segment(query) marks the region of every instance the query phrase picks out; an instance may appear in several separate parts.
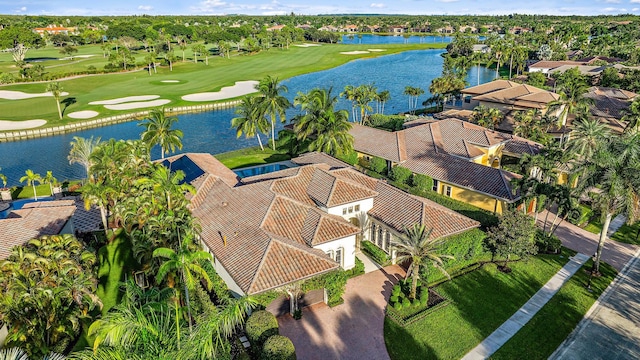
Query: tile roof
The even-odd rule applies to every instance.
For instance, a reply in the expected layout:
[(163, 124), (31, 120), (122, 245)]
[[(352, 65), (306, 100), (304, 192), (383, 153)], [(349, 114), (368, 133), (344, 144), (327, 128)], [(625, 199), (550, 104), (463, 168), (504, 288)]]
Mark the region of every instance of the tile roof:
[(510, 86), (510, 87), (481, 94), (473, 97), (473, 100), (497, 103), (529, 108), (544, 108), (551, 102), (559, 99), (559, 95), (554, 93), (525, 84), (519, 84), (516, 86)]
[(5, 259), (9, 256), (11, 250), (14, 246), (23, 244), (29, 240), (44, 235), (54, 235), (59, 234), (76, 210), (76, 206), (74, 200), (61, 200), (57, 201), (35, 202), (25, 204), (22, 209), (12, 211), (6, 219), (0, 219), (0, 260)]
[(593, 99), (594, 103), (591, 109), (591, 114), (596, 117), (603, 118), (610, 118), (619, 120), (624, 116), (623, 111), (629, 108), (632, 100), (636, 98), (639, 94), (624, 90), (612, 88), (596, 87), (595, 86), (590, 88), (584, 97)]
[(324, 153), (318, 152), (308, 152), (290, 160), (295, 164), (302, 166), (302, 165), (317, 164), (326, 164), (330, 166), (330, 170), (341, 168), (350, 167), (350, 165), (331, 156)]
[(401, 162), (406, 160), (405, 139), (399, 137), (398, 132), (391, 132), (353, 123), (350, 133), (354, 138), (354, 148), (361, 149), (369, 149), (363, 152), (396, 162)]
[(551, 69), (566, 65), (575, 67), (576, 66), (587, 65), (587, 62), (577, 61), (548, 61), (542, 60), (528, 66), (529, 68), (538, 69)]
[[(405, 148), (406, 160), (399, 163), (404, 167), (408, 168), (414, 172), (425, 174), (435, 179), (447, 182), (511, 202), (517, 199), (518, 195), (514, 195), (508, 180), (516, 175), (506, 171), (481, 165), (468, 161), (485, 153), (481, 149), (500, 144), (504, 144), (504, 150), (513, 154), (535, 154), (539, 152), (542, 146), (537, 143), (512, 135), (494, 131), (457, 119), (442, 120), (408, 128), (395, 133), (403, 133), (406, 140)], [(399, 151), (391, 149), (393, 145), (379, 146), (374, 146), (374, 142), (380, 145), (383, 140), (376, 136), (381, 131), (376, 129), (368, 130), (358, 129), (357, 133), (352, 131), (355, 141), (354, 149), (360, 152), (398, 162), (395, 158), (384, 157)], [(369, 139), (358, 139), (362, 136), (369, 136)]]
[(495, 80), (490, 82), (476, 86), (463, 89), (461, 93), (465, 94), (474, 95), (480, 95), (492, 92), (515, 87), (522, 85), (521, 84), (506, 80)]

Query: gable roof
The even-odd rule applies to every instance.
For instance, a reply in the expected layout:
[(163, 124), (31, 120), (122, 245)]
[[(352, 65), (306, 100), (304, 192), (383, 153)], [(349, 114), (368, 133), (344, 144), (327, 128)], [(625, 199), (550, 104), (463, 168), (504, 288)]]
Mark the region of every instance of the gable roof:
[(10, 213), (6, 219), (0, 219), (0, 260), (5, 259), (10, 255), (10, 251), (14, 246), (21, 245), (31, 239), (46, 235), (55, 235), (59, 234), (77, 209), (74, 200), (60, 200), (58, 201), (45, 201), (29, 203), (25, 204), (22, 209), (14, 210)]
[(559, 95), (527, 84), (518, 84), (518, 85), (485, 93), (474, 97), (473, 100), (504, 104), (525, 107), (545, 108), (548, 103), (559, 99)]
[(349, 132), (354, 138), (354, 149), (362, 149), (365, 153), (378, 156), (385, 159), (398, 163), (407, 160), (405, 144), (406, 145), (404, 136), (398, 135), (402, 132), (391, 132), (353, 123)]

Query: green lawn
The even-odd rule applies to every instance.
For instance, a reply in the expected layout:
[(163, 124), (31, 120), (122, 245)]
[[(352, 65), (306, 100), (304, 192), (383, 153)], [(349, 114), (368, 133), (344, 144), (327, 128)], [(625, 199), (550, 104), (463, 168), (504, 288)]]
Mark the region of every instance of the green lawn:
[[(286, 50), (273, 49), (253, 55), (241, 55), (233, 56), (229, 59), (218, 57), (209, 57), (209, 66), (201, 62), (197, 64), (191, 61), (175, 63), (173, 73), (166, 67), (159, 67), (157, 73), (150, 76), (144, 71), (91, 76), (87, 76), (61, 81), (64, 91), (69, 92), (68, 97), (74, 97), (77, 101), (66, 109), (65, 114), (82, 110), (94, 110), (105, 116), (134, 112), (139, 110), (108, 110), (100, 105), (89, 105), (88, 102), (137, 95), (158, 95), (172, 101), (166, 106), (179, 106), (200, 104), (181, 100), (182, 95), (200, 92), (214, 91), (242, 80), (260, 80), (268, 74), (283, 79), (302, 74), (332, 68), (352, 60), (419, 49), (442, 48), (447, 44), (392, 44), (375, 46), (387, 50), (383, 52), (355, 55), (344, 55), (339, 52), (358, 50), (366, 50), (370, 45), (323, 44), (322, 46), (303, 48), (293, 46)], [(14, 120), (43, 119), (48, 120), (46, 127), (56, 126), (76, 121), (65, 116), (61, 121), (58, 117), (54, 98), (41, 97), (21, 100), (10, 100), (0, 99), (0, 106), (3, 110), (1, 120)], [(44, 82), (1, 86), (1, 90), (13, 90), (31, 93), (42, 93), (46, 86)], [(49, 49), (29, 51), (28, 58), (54, 56)], [(100, 61), (102, 51), (96, 47), (85, 50), (100, 55), (89, 59)], [(4, 53), (0, 67), (7, 66), (8, 55)], [(161, 80), (180, 80), (180, 83), (162, 83)], [(56, 59), (56, 64), (65, 62)]]
[(547, 359), (571, 332), (583, 317), (595, 301), (613, 280), (616, 275), (615, 269), (605, 263), (601, 264), (602, 277), (592, 279), (592, 293), (585, 288), (589, 275), (584, 269), (590, 269), (592, 265), (591, 261), (584, 265), (559, 291), (522, 329), (490, 358), (495, 359)]
[(291, 158), (289, 155), (278, 150), (274, 151), (266, 147), (263, 152), (259, 147), (250, 147), (214, 155), (216, 158), (226, 166), (231, 169), (239, 168), (282, 161), (288, 160)]
[(99, 283), (96, 293), (103, 303), (102, 314), (106, 314), (112, 307), (119, 303), (121, 295), (119, 288), (120, 282), (124, 280), (125, 273), (132, 270), (137, 266), (132, 256), (131, 242), (121, 230), (114, 234), (110, 233), (109, 236), (114, 236), (113, 241), (98, 250), (98, 259), (99, 263), (98, 274)]
[(640, 245), (640, 220), (632, 225), (625, 224), (614, 233), (611, 237), (611, 239), (621, 242), (636, 245)]
[(599, 219), (595, 219), (591, 221), (583, 228), (586, 230), (590, 232), (595, 234), (599, 234), (601, 232), (603, 225), (600, 221)]
[(528, 261), (511, 264), (513, 271), (508, 274), (500, 272), (495, 264), (489, 264), (478, 270), (445, 283), (437, 287), (436, 291), (452, 300), (450, 304), (419, 321), (404, 328), (385, 318), (385, 343), (392, 359), (423, 359), (428, 358), (451, 359), (459, 359), (491, 333), (513, 314), (566, 263), (573, 252), (564, 248), (561, 256), (553, 255), (540, 255)]

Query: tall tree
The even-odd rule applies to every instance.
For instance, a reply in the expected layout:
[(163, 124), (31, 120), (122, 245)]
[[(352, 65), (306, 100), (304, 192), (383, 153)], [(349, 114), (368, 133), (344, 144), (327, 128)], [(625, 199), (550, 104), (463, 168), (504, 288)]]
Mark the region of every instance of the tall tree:
[(640, 97), (633, 100), (628, 109), (624, 109), (622, 120), (627, 122), (627, 124), (624, 131), (627, 132), (638, 131), (640, 128)]
[(238, 116), (232, 119), (231, 126), (236, 129), (236, 134), (238, 138), (243, 134), (244, 134), (246, 138), (256, 136), (260, 147), (264, 152), (264, 148), (259, 133), (268, 134), (269, 122), (265, 116), (264, 109), (260, 106), (259, 99), (253, 96), (247, 96), (242, 99), (235, 112)]
[(440, 254), (439, 250), (445, 239), (446, 238), (436, 238), (431, 236), (431, 230), (427, 230), (424, 225), (415, 224), (411, 227), (405, 228), (401, 237), (392, 239), (392, 244), (397, 250), (397, 255), (396, 262), (401, 263), (407, 261), (411, 261), (407, 274), (407, 278), (412, 275), (412, 282), (410, 296), (411, 299), (415, 299), (420, 271), (420, 267), (424, 264), (427, 270), (429, 260), (433, 266), (442, 272), (448, 277), (450, 277), (444, 268), (443, 258), (453, 259), (453, 256)]
[(60, 119), (62, 119), (62, 113), (60, 105), (60, 98), (62, 94), (63, 88), (60, 84), (59, 82), (53, 82), (48, 84), (45, 91), (51, 93), (54, 98), (56, 102), (59, 118)]
[(275, 150), (275, 123), (278, 116), (282, 124), (286, 121), (286, 110), (291, 107), (291, 104), (287, 98), (282, 95), (284, 93), (288, 91), (287, 87), (279, 83), (278, 78), (274, 78), (269, 75), (256, 84), (256, 90), (260, 91), (259, 103), (265, 114), (269, 114), (271, 121), (271, 133), (272, 149)]
[(513, 255), (524, 258), (537, 254), (537, 248), (535, 244), (535, 240), (536, 226), (533, 218), (519, 211), (506, 211), (501, 217), (498, 225), (493, 227), (488, 231), (487, 240), (489, 247), (493, 253), (505, 258), (503, 268), (508, 270), (508, 263)]
[(593, 101), (583, 96), (588, 90), (588, 86), (584, 77), (579, 72), (577, 68), (573, 68), (560, 75), (557, 81), (557, 92), (560, 97), (558, 100), (549, 103), (549, 111), (560, 111), (557, 127), (561, 127), (566, 125), (567, 119), (570, 114), (576, 115), (587, 114)]
[(600, 189), (591, 194), (596, 206), (603, 216), (603, 225), (599, 239), (592, 273), (599, 273), (601, 254), (613, 215), (620, 213), (626, 215), (629, 224), (634, 223), (640, 215), (640, 132), (625, 134), (620, 137), (615, 136), (606, 141), (602, 142), (590, 157), (585, 157), (576, 167), (576, 171), (581, 177), (577, 190), (581, 193), (586, 192), (593, 188)]
[(52, 171), (47, 171), (46, 175), (42, 178), (42, 182), (49, 185), (50, 189), (51, 196), (55, 195), (54, 194), (53, 188), (57, 183), (57, 179), (53, 176)]
[(176, 149), (182, 149), (182, 142), (183, 132), (178, 129), (172, 129), (173, 124), (178, 121), (178, 118), (174, 116), (167, 116), (164, 107), (151, 110), (149, 114), (150, 115), (140, 126), (146, 127), (141, 136), (142, 139), (150, 148), (158, 144), (161, 148), (161, 157), (163, 160), (166, 152), (175, 152)]
[(585, 119), (580, 121), (575, 122), (573, 130), (571, 133), (571, 138), (568, 143), (568, 150), (584, 158), (590, 158), (596, 149), (612, 135), (607, 127), (607, 126), (595, 119)]
[(31, 169), (27, 169), (25, 173), (25, 176), (24, 176), (20, 178), (20, 182), (26, 182), (27, 186), (32, 186), (34, 194), (34, 198), (36, 201), (38, 200), (37, 195), (36, 186), (36, 182), (41, 183), (42, 182), (42, 178), (40, 174), (34, 173)]

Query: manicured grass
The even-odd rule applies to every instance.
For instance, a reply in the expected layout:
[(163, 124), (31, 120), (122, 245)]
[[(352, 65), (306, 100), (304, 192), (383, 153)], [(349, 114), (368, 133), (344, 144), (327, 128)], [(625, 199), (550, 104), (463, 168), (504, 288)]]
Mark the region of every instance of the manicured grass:
[(601, 264), (601, 277), (593, 279), (591, 286), (593, 291), (589, 292), (585, 286), (588, 281), (588, 272), (584, 269), (590, 269), (592, 265), (591, 259), (584, 267), (575, 274), (533, 318), (500, 349), (490, 358), (495, 359), (547, 359), (571, 332), (583, 317), (595, 301), (613, 280), (616, 275), (615, 269), (605, 263)]
[(259, 147), (251, 147), (214, 155), (214, 156), (226, 166), (231, 169), (239, 168), (257, 165), (283, 161), (291, 159), (289, 155), (278, 150), (274, 151), (266, 146), (263, 152)]
[(621, 242), (636, 245), (640, 245), (640, 220), (632, 225), (625, 224), (616, 231), (611, 237), (611, 239)]
[[(34, 192), (32, 186), (24, 186), (22, 187), (17, 187), (12, 190), (12, 197), (15, 199), (19, 199), (34, 198)], [(52, 196), (50, 187), (48, 184), (36, 185), (36, 190), (38, 197), (48, 197)]]
[(106, 314), (111, 308), (119, 303), (121, 296), (119, 288), (120, 282), (124, 280), (125, 273), (132, 271), (137, 266), (132, 256), (131, 242), (122, 231), (118, 231), (114, 234), (110, 232), (109, 235), (114, 237), (112, 241), (98, 250), (98, 259), (99, 263), (98, 274), (99, 283), (96, 293), (103, 303), (102, 314)]
[[(158, 95), (165, 99), (171, 100), (167, 107), (202, 104), (181, 100), (182, 95), (200, 92), (216, 91), (225, 86), (233, 85), (236, 81), (247, 80), (259, 80), (269, 75), (284, 79), (298, 75), (332, 68), (353, 60), (361, 58), (373, 57), (410, 50), (437, 48), (443, 48), (447, 44), (390, 44), (375, 46), (387, 50), (383, 52), (355, 55), (344, 55), (339, 52), (358, 50), (366, 50), (370, 45), (323, 44), (322, 46), (303, 48), (293, 46), (286, 50), (273, 49), (253, 55), (241, 55), (233, 56), (229, 59), (218, 57), (209, 57), (209, 64), (177, 61), (172, 72), (166, 67), (159, 67), (157, 72), (150, 76), (146, 71), (87, 76), (61, 81), (64, 91), (69, 92), (68, 97), (74, 97), (77, 101), (66, 109), (65, 114), (82, 110), (94, 110), (105, 116), (134, 112), (140, 110), (108, 110), (99, 105), (89, 105), (88, 102), (137, 95)], [(62, 120), (58, 119), (55, 99), (47, 97), (19, 100), (8, 100), (0, 99), (3, 120), (48, 119), (47, 128), (76, 121), (65, 116)], [(32, 93), (42, 93), (46, 86), (44, 82), (2, 86), (2, 90), (14, 90)], [(92, 51), (99, 55), (91, 58), (101, 62), (102, 51), (94, 47)], [(28, 57), (40, 57), (39, 50), (29, 51)], [(162, 80), (180, 80), (180, 83), (171, 84), (161, 83)], [(42, 58), (53, 56), (49, 53), (43, 54)], [(64, 61), (54, 60), (63, 65)], [(144, 57), (144, 51), (139, 52)]]
[(514, 313), (562, 267), (574, 253), (564, 248), (561, 256), (555, 255), (539, 255), (525, 262), (517, 262), (510, 265), (513, 270), (510, 274), (501, 273), (495, 264), (488, 264), (478, 270), (445, 283), (437, 287), (436, 291), (452, 300), (450, 304), (419, 321), (404, 328), (385, 318), (385, 343), (392, 359), (423, 359), (427, 358), (454, 359), (460, 358), (491, 333)]
[(603, 225), (602, 224), (599, 219), (594, 219), (585, 226), (584, 229), (590, 232), (595, 234), (599, 234), (602, 230)]

